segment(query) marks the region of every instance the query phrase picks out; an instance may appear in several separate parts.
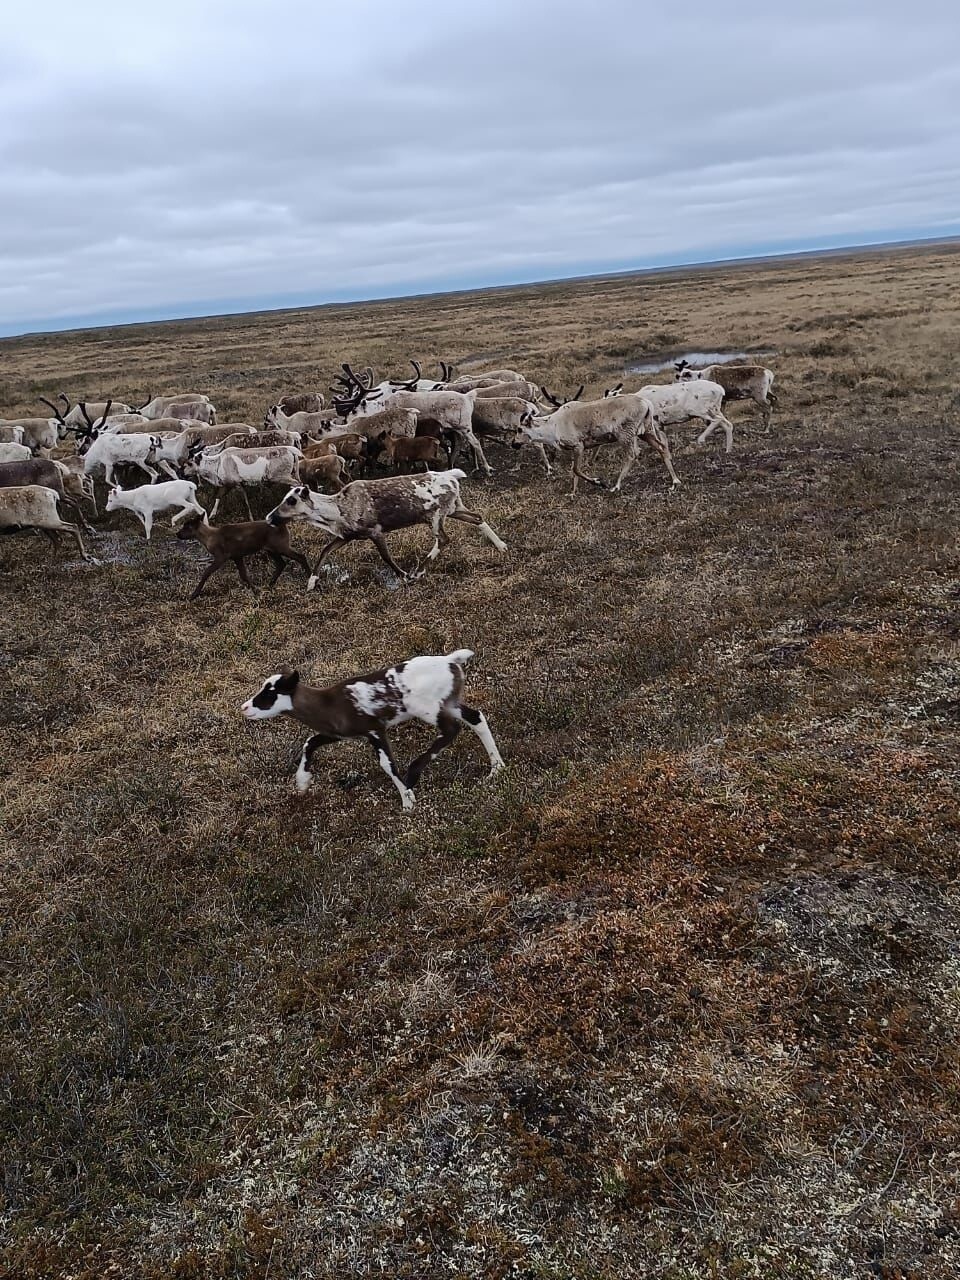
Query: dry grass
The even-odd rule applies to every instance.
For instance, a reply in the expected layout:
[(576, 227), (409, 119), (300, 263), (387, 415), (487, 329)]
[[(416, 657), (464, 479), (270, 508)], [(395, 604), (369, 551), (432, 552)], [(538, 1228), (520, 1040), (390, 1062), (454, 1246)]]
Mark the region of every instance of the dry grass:
[[(200, 557), (162, 531), (149, 548), (124, 515), (102, 523), (99, 570), (61, 562), (37, 539), (2, 540), (2, 919), (2, 1275), (160, 1280), (241, 1277), (796, 1277), (953, 1278), (960, 1267), (958, 1014), (958, 553), (960, 256), (945, 248), (15, 340), (1, 344), (5, 408), (34, 411), (38, 394), (158, 393), (186, 382), (207, 386), (225, 412), (254, 421), (277, 391), (326, 383), (340, 358), (398, 369), (409, 354), (515, 364), (560, 387), (616, 381), (629, 361), (662, 348), (775, 346), (781, 405), (771, 437), (758, 436), (747, 408), (733, 455), (676, 444), (684, 489), (670, 495), (659, 467), (644, 459), (621, 500), (545, 482), (533, 461), (500, 456), (494, 481), (467, 486), (511, 546), (504, 559), (463, 531), (427, 579), (396, 592), (368, 549), (340, 555), (348, 575), (307, 598), (293, 578), (257, 602), (224, 574), (196, 606), (185, 603)], [(490, 787), (473, 744), (462, 741), (427, 774), (417, 814), (401, 819), (394, 792), (359, 745), (328, 752), (315, 793), (298, 800), (289, 781), (302, 733), (288, 725), (244, 726), (236, 706), (283, 659), (321, 681), (421, 651), (476, 648), (469, 688), (488, 713), (510, 768)], [(396, 737), (406, 759), (416, 733)]]

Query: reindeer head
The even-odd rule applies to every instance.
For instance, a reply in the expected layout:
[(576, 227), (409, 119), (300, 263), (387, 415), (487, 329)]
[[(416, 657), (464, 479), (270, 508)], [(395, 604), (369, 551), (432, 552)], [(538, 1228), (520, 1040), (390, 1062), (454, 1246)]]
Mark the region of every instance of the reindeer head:
[(297, 671), (285, 668), (280, 672), (269, 677), (255, 694), (241, 705), (241, 713), (245, 718), (253, 720), (271, 718), (291, 711), (293, 706), (292, 698), (299, 682), (299, 675)]

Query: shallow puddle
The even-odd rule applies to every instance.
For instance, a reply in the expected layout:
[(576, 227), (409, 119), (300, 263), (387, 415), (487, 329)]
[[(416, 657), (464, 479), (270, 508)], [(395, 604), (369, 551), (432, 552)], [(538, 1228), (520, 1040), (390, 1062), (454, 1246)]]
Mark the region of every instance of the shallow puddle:
[(751, 352), (738, 351), (712, 352), (692, 351), (672, 354), (665, 357), (661, 355), (650, 360), (626, 366), (625, 373), (651, 373), (673, 368), (675, 362), (683, 359), (695, 367), (731, 362), (740, 359), (750, 360), (775, 354), (774, 350), (756, 350)]

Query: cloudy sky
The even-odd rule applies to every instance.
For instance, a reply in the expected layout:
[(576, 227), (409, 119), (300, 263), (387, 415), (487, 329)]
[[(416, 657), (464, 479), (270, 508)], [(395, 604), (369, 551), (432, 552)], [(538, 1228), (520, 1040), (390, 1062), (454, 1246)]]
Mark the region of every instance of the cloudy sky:
[(0, 111), (0, 332), (389, 295), (799, 248), (960, 233), (960, 19), (955, 1), (819, 0), (668, 5), (640, 0), (349, 0), (167, 0), (153, 7), (124, 0), (32, 0), (4, 8)]

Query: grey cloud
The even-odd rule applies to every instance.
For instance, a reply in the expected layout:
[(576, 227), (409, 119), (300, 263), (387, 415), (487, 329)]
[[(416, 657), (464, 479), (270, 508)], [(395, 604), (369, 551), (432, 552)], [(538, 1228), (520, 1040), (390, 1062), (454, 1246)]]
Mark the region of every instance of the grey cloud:
[(149, 14), (115, 0), (96, 0), (80, 15), (60, 0), (42, 0), (14, 15), (7, 46), (14, 52), (0, 89), (0, 330), (71, 316), (203, 308), (205, 303), (372, 294), (441, 284), (554, 275), (860, 235), (910, 235), (957, 229), (960, 184), (954, 146), (960, 119), (960, 54), (942, 37), (953, 7), (922, 0), (909, 13), (886, 0), (870, 5), (811, 2), (790, 11), (745, 0), (726, 18), (700, 1), (684, 6), (682, 22), (657, 6), (602, 0), (589, 4), (498, 0), (463, 13), (438, 4), (360, 0), (344, 12), (287, 0), (266, 6), (246, 0), (196, 6), (176, 0)]

